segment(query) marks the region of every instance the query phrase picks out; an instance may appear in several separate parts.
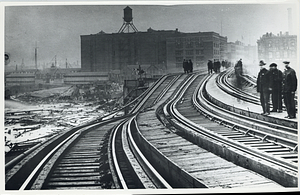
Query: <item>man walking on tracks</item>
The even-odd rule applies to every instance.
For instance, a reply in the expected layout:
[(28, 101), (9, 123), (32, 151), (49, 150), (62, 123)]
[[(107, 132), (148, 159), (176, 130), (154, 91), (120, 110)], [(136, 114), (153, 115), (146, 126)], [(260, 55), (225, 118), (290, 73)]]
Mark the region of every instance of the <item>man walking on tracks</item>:
[(282, 111), (282, 86), (283, 74), (278, 68), (277, 70), (277, 65), (276, 63), (272, 63), (271, 65), (270, 63), (270, 70), (269, 70), (271, 86), (272, 90), (272, 100), (273, 110), (272, 108), (271, 112), (277, 112), (281, 113)]
[(257, 92), (261, 93), (260, 94), (260, 100), (263, 111), (262, 115), (269, 115), (270, 113), (270, 107), (269, 102), (271, 90), (270, 83), (269, 71), (264, 67), (266, 64), (262, 59), (259, 63), (260, 69), (260, 71), (257, 78)]
[(296, 72), (290, 66), (288, 61), (284, 61), (285, 67), (286, 68), (284, 72), (282, 89), (283, 93), (284, 103), (286, 107), (288, 116), (284, 117), (287, 118), (292, 119), (296, 118), (296, 113), (295, 102), (294, 97), (295, 99), (295, 92), (297, 89), (297, 81)]

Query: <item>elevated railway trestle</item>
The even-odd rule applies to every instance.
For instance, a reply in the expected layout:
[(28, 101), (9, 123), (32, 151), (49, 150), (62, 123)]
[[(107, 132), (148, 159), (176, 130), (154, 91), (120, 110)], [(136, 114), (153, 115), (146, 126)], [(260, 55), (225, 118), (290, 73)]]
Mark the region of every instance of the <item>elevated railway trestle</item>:
[[(192, 74), (171, 74), (163, 76), (136, 98), (127, 104), (123, 108), (93, 122), (71, 129), (48, 140), (5, 165), (5, 190), (78, 189), (151, 189), (160, 188), (164, 189), (183, 188), (227, 188), (257, 186), (262, 187), (297, 187), (298, 183), (298, 141), (297, 122), (290, 120), (276, 118), (277, 123), (272, 116), (256, 117), (250, 116), (219, 101), (205, 86), (211, 81), (222, 91), (232, 96), (238, 96), (250, 104), (255, 104), (255, 97), (229, 88), (226, 79), (227, 72), (209, 76), (201, 72), (196, 72)], [(126, 109), (127, 113), (122, 116), (117, 114)], [(252, 82), (247, 86), (253, 86)]]

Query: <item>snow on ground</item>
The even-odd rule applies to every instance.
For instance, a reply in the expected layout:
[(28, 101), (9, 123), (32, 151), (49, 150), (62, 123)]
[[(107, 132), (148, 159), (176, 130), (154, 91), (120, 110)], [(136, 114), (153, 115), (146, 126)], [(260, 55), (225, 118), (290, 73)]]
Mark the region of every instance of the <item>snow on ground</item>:
[[(5, 102), (5, 145), (5, 151), (8, 152), (14, 144), (21, 144), (32, 141), (42, 141), (46, 139), (50, 136), (62, 131), (67, 130), (71, 128), (88, 122), (96, 119), (104, 115), (106, 113), (102, 110), (97, 109), (97, 107), (87, 103), (56, 103), (42, 104), (34, 106), (19, 102), (9, 100)], [(13, 115), (7, 113), (10, 112), (24, 111), (25, 110), (38, 110), (36, 111), (32, 111), (29, 113), (20, 112)]]

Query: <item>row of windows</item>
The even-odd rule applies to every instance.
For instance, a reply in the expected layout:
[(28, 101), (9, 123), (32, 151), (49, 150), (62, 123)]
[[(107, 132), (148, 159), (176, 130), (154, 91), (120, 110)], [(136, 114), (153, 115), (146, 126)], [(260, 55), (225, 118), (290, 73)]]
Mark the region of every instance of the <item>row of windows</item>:
[(219, 43), (215, 43), (214, 41), (213, 45), (214, 47), (219, 48), (220, 46), (220, 44)]
[(219, 50), (215, 50), (213, 51), (214, 55), (220, 55), (220, 51)]
[(186, 51), (182, 50), (176, 50), (175, 53), (176, 56), (183, 56), (184, 54), (187, 55), (195, 55), (193, 54), (198, 55), (200, 55), (204, 53), (204, 51), (202, 50), (197, 49), (195, 50), (184, 50)]
[(294, 51), (289, 52), (285, 51), (282, 53), (278, 51), (276, 52), (269, 52), (269, 58), (275, 58), (273, 57), (279, 58), (284, 57), (282, 58), (286, 58), (290, 57), (295, 58), (296, 56), (296, 52)]
[(180, 42), (176, 42), (175, 45), (176, 48), (184, 48), (182, 47), (188, 48), (192, 48), (197, 47), (195, 48), (200, 48), (204, 46), (202, 42), (188, 42), (184, 43)]
[(177, 42), (202, 42), (203, 40), (199, 37), (190, 37), (186, 38), (176, 38), (175, 42), (176, 41)]
[(194, 56), (186, 56), (185, 58), (183, 57), (176, 57), (176, 63), (181, 63), (182, 65), (183, 59), (189, 60), (190, 58), (193, 62), (194, 59), (196, 62), (198, 62), (204, 61), (204, 56), (197, 56), (194, 58), (192, 57)]

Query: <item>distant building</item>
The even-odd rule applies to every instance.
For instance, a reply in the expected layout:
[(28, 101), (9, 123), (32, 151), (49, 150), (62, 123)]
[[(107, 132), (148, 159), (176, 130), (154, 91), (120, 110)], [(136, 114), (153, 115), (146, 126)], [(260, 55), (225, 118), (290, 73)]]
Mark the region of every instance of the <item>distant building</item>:
[(207, 62), (210, 58), (211, 60), (215, 59), (222, 60), (226, 58), (227, 37), (221, 37), (218, 33), (212, 32), (200, 32), (196, 33), (183, 33), (179, 34), (175, 37), (167, 38), (167, 61), (168, 67), (172, 67), (171, 65), (182, 69), (182, 65), (183, 59), (187, 60), (191, 59), (195, 67), (206, 67)]
[(257, 46), (246, 45), (242, 42), (240, 41), (236, 41), (234, 42), (228, 42), (227, 45), (227, 51), (226, 55), (228, 59), (229, 62), (235, 63), (240, 59), (242, 59), (242, 62), (245, 64), (250, 64), (248, 65), (257, 64), (258, 57), (257, 52)]
[(194, 66), (204, 66), (208, 59), (217, 59), (221, 60), (225, 58), (227, 39), (227, 37), (221, 37), (218, 33), (212, 32), (184, 33), (178, 31), (178, 29), (174, 30), (164, 30), (158, 31), (150, 28), (145, 32), (119, 33), (107, 34), (103, 32), (97, 34), (87, 35), (81, 35), (81, 57), (82, 71), (93, 72), (101, 71), (106, 72), (121, 70), (120, 74), (127, 74), (121, 71), (127, 66), (130, 65), (145, 65), (152, 66), (152, 72), (147, 75), (150, 76), (157, 74), (161, 74), (161, 70), (168, 70), (166, 71), (182, 69), (182, 62), (184, 58), (193, 60)]
[(285, 60), (290, 60), (288, 61), (296, 62), (297, 60), (297, 36), (295, 35), (291, 35), (287, 32), (283, 35), (281, 31), (280, 34), (275, 35), (271, 33), (267, 33), (262, 36), (257, 42), (258, 46), (258, 55), (259, 59), (263, 59), (268, 63), (276, 62), (281, 62)]

